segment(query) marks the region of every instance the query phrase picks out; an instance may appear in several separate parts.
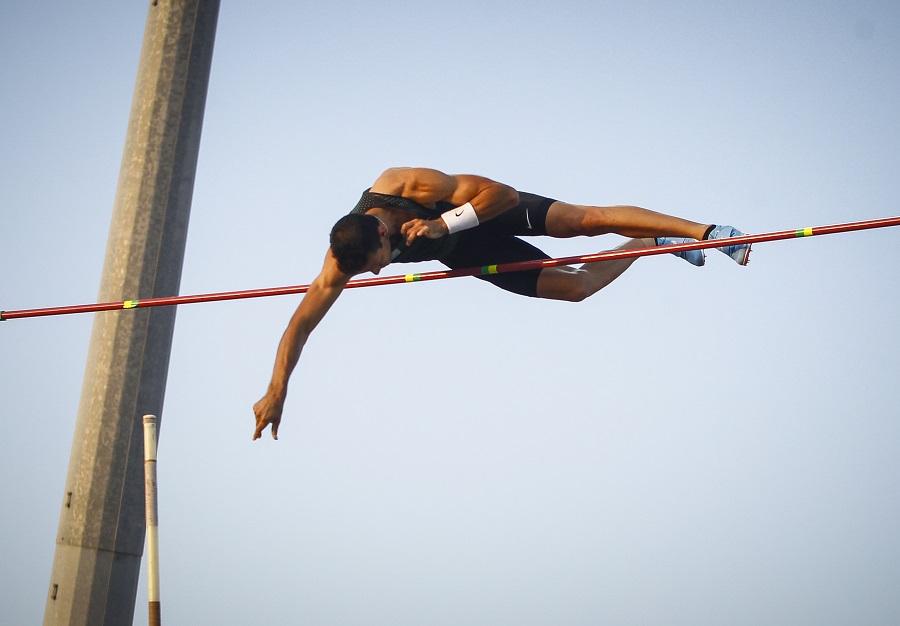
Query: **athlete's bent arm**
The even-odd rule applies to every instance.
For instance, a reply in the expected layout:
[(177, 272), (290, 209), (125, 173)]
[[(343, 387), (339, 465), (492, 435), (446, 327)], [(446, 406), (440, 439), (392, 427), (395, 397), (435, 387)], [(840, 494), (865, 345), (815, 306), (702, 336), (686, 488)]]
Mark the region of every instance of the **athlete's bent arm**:
[(254, 405), (256, 424), (253, 440), (260, 438), (266, 427), (271, 424), (273, 438), (277, 440), (277, 434), (281, 419), (290, 376), (299, 360), (303, 348), (311, 333), (341, 294), (351, 276), (343, 273), (337, 268), (337, 263), (329, 249), (322, 271), (313, 282), (291, 318), (279, 344), (271, 381), (265, 396)]
[[(513, 188), (485, 177), (472, 175), (450, 175), (429, 168), (393, 168), (384, 172), (372, 185), (372, 192), (400, 195), (426, 206), (442, 201), (459, 207), (469, 202), (480, 223), (491, 220), (519, 203), (518, 192)], [(440, 238), (448, 233), (447, 225), (442, 219), (428, 220), (416, 219), (405, 223), (400, 231), (407, 239), (408, 244), (417, 237)]]

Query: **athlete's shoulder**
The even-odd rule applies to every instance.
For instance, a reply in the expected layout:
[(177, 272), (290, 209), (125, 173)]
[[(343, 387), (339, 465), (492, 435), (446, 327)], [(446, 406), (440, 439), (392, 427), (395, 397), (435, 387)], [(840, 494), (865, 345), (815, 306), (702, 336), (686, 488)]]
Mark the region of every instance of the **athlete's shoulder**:
[(410, 185), (414, 183), (416, 178), (416, 171), (422, 168), (404, 167), (394, 167), (386, 170), (376, 179), (369, 191), (373, 193), (378, 193), (392, 195), (402, 195), (404, 190)]
[(371, 188), (372, 192), (399, 196), (410, 199), (424, 206), (430, 206), (436, 202), (448, 199), (459, 186), (459, 177), (450, 175), (435, 169), (419, 167), (399, 167), (386, 170), (376, 181)]

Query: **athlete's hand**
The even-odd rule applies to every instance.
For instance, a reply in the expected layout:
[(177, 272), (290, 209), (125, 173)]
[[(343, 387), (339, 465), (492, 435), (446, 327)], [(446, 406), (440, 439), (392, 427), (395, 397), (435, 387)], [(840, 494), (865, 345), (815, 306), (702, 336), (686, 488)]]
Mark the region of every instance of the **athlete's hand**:
[(405, 223), (401, 227), (401, 233), (406, 239), (406, 245), (409, 247), (416, 237), (424, 236), (430, 239), (436, 239), (444, 236), (448, 234), (447, 226), (443, 219), (439, 218), (434, 220), (415, 219)]
[(283, 400), (279, 400), (269, 394), (267, 394), (255, 404), (253, 408), (256, 420), (256, 426), (253, 438), (254, 441), (260, 438), (266, 427), (271, 424), (271, 431), (273, 439), (278, 440), (277, 434), (283, 411)]

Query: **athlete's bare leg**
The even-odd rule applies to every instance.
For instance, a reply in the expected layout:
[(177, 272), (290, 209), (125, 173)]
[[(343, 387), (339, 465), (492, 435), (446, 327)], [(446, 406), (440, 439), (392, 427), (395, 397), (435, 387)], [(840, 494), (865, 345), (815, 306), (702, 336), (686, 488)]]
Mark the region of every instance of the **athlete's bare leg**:
[[(637, 258), (618, 259), (585, 264), (579, 268), (561, 266), (542, 269), (537, 284), (537, 297), (551, 299), (579, 302), (599, 291), (625, 272)], [(630, 249), (656, 246), (654, 238), (630, 239), (616, 249)]]
[(609, 206), (605, 207), (578, 205), (556, 202), (549, 207), (546, 222), (546, 226), (549, 236), (563, 238), (582, 236), (592, 236), (613, 233), (628, 237), (642, 238), (667, 236), (672, 237), (685, 237), (700, 240), (711, 225), (693, 222), (633, 206)]

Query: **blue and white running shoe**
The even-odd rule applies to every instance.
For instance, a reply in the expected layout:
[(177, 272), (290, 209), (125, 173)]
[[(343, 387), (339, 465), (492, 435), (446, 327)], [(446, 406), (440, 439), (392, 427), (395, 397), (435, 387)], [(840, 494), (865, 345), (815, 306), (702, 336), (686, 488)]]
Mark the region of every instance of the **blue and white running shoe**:
[[(727, 245), (716, 249), (729, 256), (740, 265), (744, 266), (747, 265), (751, 248), (751, 244), (740, 244), (738, 245)], [(745, 234), (732, 226), (722, 225), (716, 225), (708, 236), (708, 240), (723, 239), (741, 236)]]
[[(703, 249), (692, 250), (672, 252), (672, 254), (687, 261), (693, 265), (700, 267), (705, 264), (705, 254)], [(684, 238), (659, 237), (655, 239), (657, 245), (660, 246), (671, 244), (677, 244), (697, 241), (693, 239)]]

